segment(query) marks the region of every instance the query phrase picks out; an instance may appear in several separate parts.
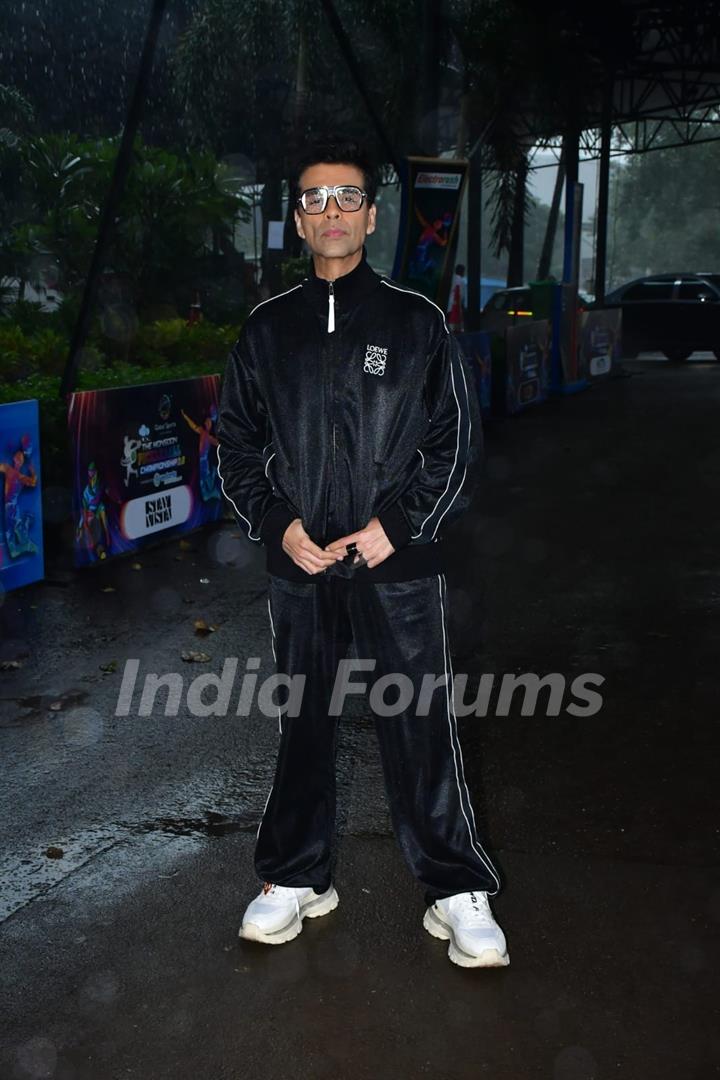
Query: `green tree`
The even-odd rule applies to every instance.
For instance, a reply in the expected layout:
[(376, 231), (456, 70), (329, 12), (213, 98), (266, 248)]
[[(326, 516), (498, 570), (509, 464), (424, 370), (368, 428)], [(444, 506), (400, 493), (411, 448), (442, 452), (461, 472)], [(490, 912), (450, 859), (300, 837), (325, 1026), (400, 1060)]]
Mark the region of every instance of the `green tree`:
[[(208, 238), (214, 229), (227, 233), (237, 215), (248, 216), (247, 199), (228, 189), (226, 168), (205, 151), (197, 151), (182, 158), (160, 148), (148, 147), (136, 142), (135, 161), (125, 189), (108, 256), (107, 268), (125, 279), (132, 303), (140, 315), (158, 304), (177, 302), (178, 292), (189, 287), (209, 249)], [(62, 292), (75, 292), (85, 279), (97, 233), (102, 204), (108, 189), (120, 138), (85, 142), (72, 135), (50, 135), (27, 139), (22, 145), (24, 216), (12, 229), (8, 244), (27, 277), (35, 258), (52, 258), (58, 269)]]
[[(715, 180), (720, 162), (720, 141), (682, 147), (667, 147), (631, 157), (624, 163), (613, 163), (611, 171), (609, 208), (608, 282), (612, 288), (634, 277), (652, 273), (679, 271), (720, 271), (720, 201)], [(708, 124), (708, 134), (716, 134)]]

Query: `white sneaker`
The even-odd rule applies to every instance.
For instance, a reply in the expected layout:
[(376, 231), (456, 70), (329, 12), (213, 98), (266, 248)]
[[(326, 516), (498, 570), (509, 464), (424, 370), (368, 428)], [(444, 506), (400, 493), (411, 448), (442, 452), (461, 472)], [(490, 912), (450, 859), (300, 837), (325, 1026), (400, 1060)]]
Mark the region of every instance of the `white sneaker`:
[(450, 941), (448, 952), (450, 960), (463, 967), (487, 967), (506, 966), (510, 962), (504, 934), (492, 915), (486, 891), (460, 893), (437, 901), (426, 909), (423, 921), (424, 928), (434, 937)]
[(265, 882), (261, 893), (247, 906), (238, 935), (244, 939), (272, 944), (286, 943), (296, 937), (302, 930), (303, 917), (318, 917), (328, 913), (337, 907), (339, 899), (333, 885), (324, 893), (319, 895), (310, 887), (292, 888)]

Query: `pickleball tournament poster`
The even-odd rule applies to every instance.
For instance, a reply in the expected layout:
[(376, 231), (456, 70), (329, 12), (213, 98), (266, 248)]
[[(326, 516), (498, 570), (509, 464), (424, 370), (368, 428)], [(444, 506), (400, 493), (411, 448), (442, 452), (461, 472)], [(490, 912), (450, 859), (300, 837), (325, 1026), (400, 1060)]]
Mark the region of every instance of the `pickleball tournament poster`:
[(220, 376), (216, 374), (175, 381), (73, 393), (69, 401), (68, 422), (73, 464), (74, 566), (90, 566), (111, 557), (138, 551), (151, 542), (188, 531), (221, 518), (224, 510), (217, 464), (216, 429)]
[(44, 578), (44, 564), (38, 400), (32, 400), (0, 404), (0, 482), (2, 525), (0, 536), (0, 592), (9, 591)]
[(446, 311), (455, 266), (460, 208), (469, 165), (466, 159), (429, 158), (408, 156), (401, 163), (401, 201), (400, 226), (392, 279), (422, 293)]

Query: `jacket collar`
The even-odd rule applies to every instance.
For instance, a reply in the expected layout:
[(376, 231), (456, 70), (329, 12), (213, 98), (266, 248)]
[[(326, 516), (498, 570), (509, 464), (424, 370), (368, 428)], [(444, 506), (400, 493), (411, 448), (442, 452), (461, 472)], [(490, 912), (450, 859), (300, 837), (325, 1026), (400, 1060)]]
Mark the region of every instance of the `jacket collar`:
[[(333, 283), (334, 304), (339, 315), (354, 307), (367, 295), (379, 287), (382, 278), (371, 267), (367, 261), (367, 247), (363, 244), (361, 261), (349, 272), (335, 279)], [(314, 261), (311, 256), (308, 275), (302, 282), (303, 295), (307, 301), (320, 311), (327, 313), (328, 306), (329, 286), (328, 280), (318, 277), (314, 267)]]

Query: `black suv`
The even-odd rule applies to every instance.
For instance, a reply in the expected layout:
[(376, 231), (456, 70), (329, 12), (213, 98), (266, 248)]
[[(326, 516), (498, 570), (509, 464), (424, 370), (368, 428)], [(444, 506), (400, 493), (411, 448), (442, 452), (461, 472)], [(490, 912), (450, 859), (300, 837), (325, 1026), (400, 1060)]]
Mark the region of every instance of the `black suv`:
[(660, 350), (673, 362), (683, 362), (696, 350), (710, 350), (720, 360), (720, 274), (675, 273), (654, 275), (634, 280), (609, 293), (599, 308), (622, 308), (622, 356), (630, 359), (642, 351)]

